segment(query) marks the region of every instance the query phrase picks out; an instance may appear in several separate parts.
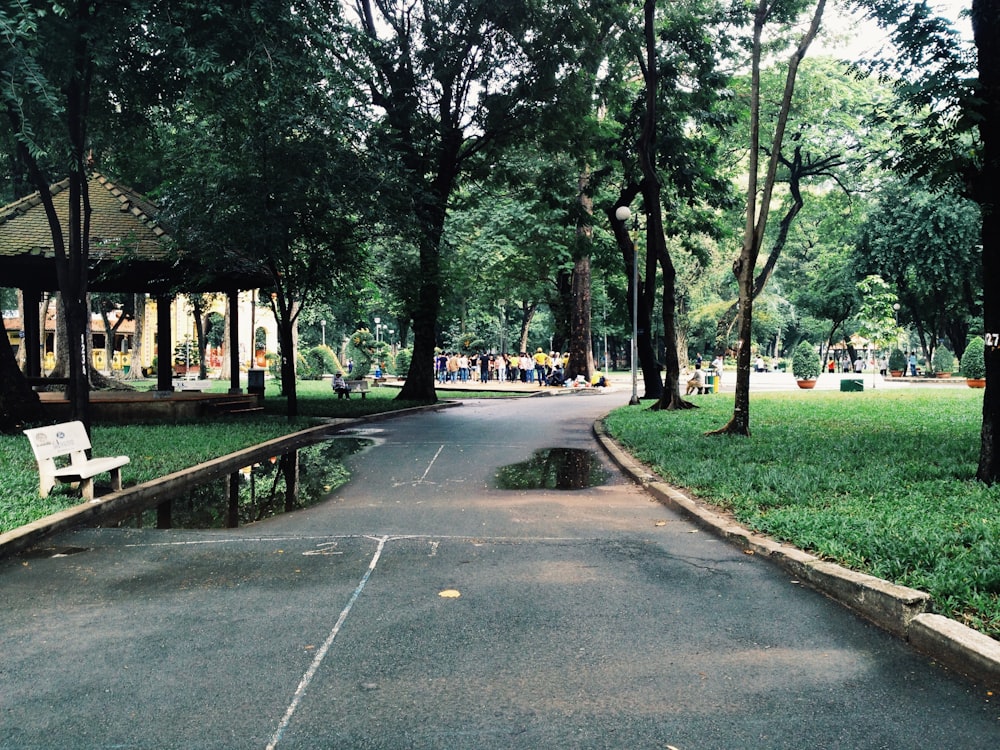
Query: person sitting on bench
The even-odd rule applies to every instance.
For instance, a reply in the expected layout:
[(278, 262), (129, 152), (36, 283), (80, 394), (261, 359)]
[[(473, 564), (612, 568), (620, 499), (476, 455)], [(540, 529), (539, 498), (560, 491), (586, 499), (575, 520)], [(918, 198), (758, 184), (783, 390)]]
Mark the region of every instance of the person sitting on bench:
[(346, 398), (349, 399), (351, 390), (347, 384), (341, 372), (338, 372), (334, 377), (332, 385), (333, 390), (338, 394), (338, 399)]
[(685, 396), (694, 393), (701, 394), (705, 392), (706, 382), (705, 373), (701, 368), (701, 364), (696, 364), (696, 368), (692, 376), (687, 382), (687, 388)]

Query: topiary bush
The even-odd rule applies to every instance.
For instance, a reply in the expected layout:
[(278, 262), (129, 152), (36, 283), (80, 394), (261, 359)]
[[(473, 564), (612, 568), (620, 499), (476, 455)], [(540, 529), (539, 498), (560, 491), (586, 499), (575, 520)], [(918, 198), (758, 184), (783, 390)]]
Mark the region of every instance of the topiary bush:
[(814, 347), (807, 341), (802, 341), (796, 347), (793, 353), (792, 362), (793, 375), (799, 380), (813, 380), (819, 377), (821, 369), (819, 357)]
[(305, 380), (321, 380), (324, 374), (333, 374), (342, 370), (333, 351), (330, 347), (319, 345), (305, 351), (299, 369), (299, 377)]
[(977, 336), (969, 340), (964, 353), (961, 359), (961, 375), (968, 379), (976, 380), (985, 378), (985, 343), (983, 338)]
[(394, 364), (396, 375), (405, 377), (409, 370), (412, 358), (412, 351), (408, 349), (401, 349), (396, 355)]
[(356, 331), (352, 334), (347, 343), (346, 352), (353, 365), (350, 376), (353, 380), (363, 378), (370, 372), (376, 351), (376, 342), (375, 337), (368, 328), (364, 328)]
[(935, 373), (950, 373), (954, 370), (955, 360), (954, 354), (944, 346), (939, 345), (935, 350), (932, 360), (933, 369)]
[(888, 369), (891, 371), (905, 372), (907, 368), (907, 361), (905, 353), (898, 348), (894, 348), (891, 352), (888, 361)]

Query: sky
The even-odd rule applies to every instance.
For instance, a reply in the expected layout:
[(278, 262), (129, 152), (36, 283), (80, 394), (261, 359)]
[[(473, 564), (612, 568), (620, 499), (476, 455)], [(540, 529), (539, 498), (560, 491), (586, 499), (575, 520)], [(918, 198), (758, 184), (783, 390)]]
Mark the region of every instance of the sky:
[[(885, 46), (885, 35), (873, 22), (853, 18), (842, 8), (840, 3), (834, 3), (826, 8), (823, 26), (824, 33), (816, 40), (817, 52), (850, 59), (872, 56)], [(972, 38), (971, 26), (968, 18), (961, 18), (961, 12), (971, 7), (971, 0), (932, 0), (931, 5), (942, 15), (956, 21), (956, 27), (970, 42)]]

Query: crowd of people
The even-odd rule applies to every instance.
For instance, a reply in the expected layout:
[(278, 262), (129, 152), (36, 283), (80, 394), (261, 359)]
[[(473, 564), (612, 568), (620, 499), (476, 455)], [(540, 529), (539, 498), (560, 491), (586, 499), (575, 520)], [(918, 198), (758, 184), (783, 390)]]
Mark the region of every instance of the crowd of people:
[(436, 378), (439, 383), (496, 382), (500, 383), (513, 382), (542, 386), (561, 386), (566, 384), (565, 369), (570, 355), (557, 352), (546, 352), (538, 347), (533, 355), (523, 351), (516, 354), (479, 352), (469, 355), (459, 352), (443, 352), (437, 355), (435, 361)]

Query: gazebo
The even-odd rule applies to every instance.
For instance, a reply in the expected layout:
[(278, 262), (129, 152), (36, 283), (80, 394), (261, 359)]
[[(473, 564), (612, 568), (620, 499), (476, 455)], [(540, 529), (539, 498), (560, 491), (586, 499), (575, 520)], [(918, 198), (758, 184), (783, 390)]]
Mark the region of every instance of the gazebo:
[[(256, 269), (225, 268), (221, 269), (206, 268), (197, 257), (175, 253), (168, 232), (160, 223), (158, 206), (139, 193), (115, 183), (97, 172), (88, 177), (90, 216), (89, 290), (149, 294), (157, 300), (156, 332), (160, 354), (170, 360), (171, 323), (170, 304), (177, 291), (200, 292), (222, 292), (227, 295), (230, 348), (231, 393), (240, 393), (238, 296), (240, 289), (254, 289), (266, 283), (266, 277)], [(39, 308), (43, 292), (58, 290), (55, 255), (50, 229), (40, 195), (35, 193), (0, 208), (0, 285), (22, 289), (24, 300), (25, 375), (35, 380), (42, 377)], [(68, 178), (50, 187), (56, 212), (64, 228), (68, 225), (69, 183)], [(172, 367), (160, 366), (157, 372), (157, 391), (172, 392)]]

